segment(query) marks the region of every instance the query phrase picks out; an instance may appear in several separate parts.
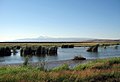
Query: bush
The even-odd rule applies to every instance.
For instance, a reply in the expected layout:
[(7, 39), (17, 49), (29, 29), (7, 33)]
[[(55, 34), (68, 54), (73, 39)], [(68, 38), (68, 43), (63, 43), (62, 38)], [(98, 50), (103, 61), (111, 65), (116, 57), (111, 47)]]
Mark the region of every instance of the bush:
[(87, 59), (81, 56), (75, 56), (73, 60), (85, 60)]
[(28, 64), (29, 57), (27, 55), (24, 59), (24, 61), (23, 65), (25, 66), (29, 65)]

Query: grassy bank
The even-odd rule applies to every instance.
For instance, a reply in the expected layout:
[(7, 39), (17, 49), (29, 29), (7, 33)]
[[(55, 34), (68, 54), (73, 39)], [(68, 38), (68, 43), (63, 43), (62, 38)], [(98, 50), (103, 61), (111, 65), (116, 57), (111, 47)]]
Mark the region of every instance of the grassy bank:
[(78, 46), (92, 46), (97, 44), (104, 45), (113, 45), (120, 44), (120, 42), (21, 42), (23, 43), (15, 42), (10, 43), (12, 42), (0, 42), (0, 47), (11, 46), (19, 46), (23, 47), (28, 46), (56, 46), (69, 45), (73, 45), (77, 47)]
[(40, 67), (21, 66), (14, 66), (0, 67), (0, 82), (119, 82), (120, 80), (120, 57), (116, 58), (102, 59), (101, 59), (89, 62), (89, 63), (77, 65), (77, 66), (71, 69), (69, 67), (67, 64), (61, 65), (63, 66), (56, 67), (50, 70), (45, 70)]

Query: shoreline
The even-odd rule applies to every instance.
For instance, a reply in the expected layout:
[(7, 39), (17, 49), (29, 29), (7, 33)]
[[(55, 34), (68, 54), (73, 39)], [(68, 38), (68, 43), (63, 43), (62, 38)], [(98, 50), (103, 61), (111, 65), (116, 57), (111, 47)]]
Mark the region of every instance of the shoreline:
[[(88, 63), (88, 62), (96, 60), (97, 59), (92, 59), (80, 60), (76, 60), (68, 59), (70, 60), (64, 60), (54, 61), (50, 61), (46, 62), (48, 61), (43, 62), (45, 61), (41, 62), (29, 62), (28, 66), (36, 67), (40, 67), (41, 65), (41, 64), (45, 66), (46, 69), (50, 69), (64, 64), (68, 64), (70, 68), (72, 68), (77, 65), (80, 64)], [(24, 64), (22, 63), (15, 63), (13, 64), (0, 64), (0, 67), (9, 66), (21, 66)]]

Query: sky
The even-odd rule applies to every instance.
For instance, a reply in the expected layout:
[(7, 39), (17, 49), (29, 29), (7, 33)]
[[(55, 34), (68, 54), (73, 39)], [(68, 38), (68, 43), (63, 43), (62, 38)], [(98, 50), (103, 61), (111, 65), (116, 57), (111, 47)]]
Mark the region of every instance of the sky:
[(28, 38), (36, 38), (40, 36), (45, 36), (49, 37), (62, 38), (67, 37), (88, 38), (107, 39), (120, 39), (120, 0), (0, 0), (0, 41), (8, 41), (17, 39)]

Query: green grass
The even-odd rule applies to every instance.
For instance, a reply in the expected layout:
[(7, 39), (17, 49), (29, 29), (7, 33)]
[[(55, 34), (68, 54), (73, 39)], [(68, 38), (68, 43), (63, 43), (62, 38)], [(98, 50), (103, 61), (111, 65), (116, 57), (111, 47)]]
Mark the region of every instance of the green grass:
[(65, 64), (62, 65), (57, 67), (56, 67), (50, 70), (53, 71), (58, 71), (69, 70), (69, 65)]
[(75, 67), (74, 66), (74, 70), (83, 70), (92, 68), (97, 69), (106, 69), (112, 67), (113, 64), (120, 64), (120, 57), (113, 57), (115, 58), (105, 59), (100, 59), (93, 61), (90, 62), (86, 64), (82, 64), (78, 65)]
[(101, 59), (89, 62), (89, 63), (78, 65), (75, 67), (70, 69), (68, 65), (66, 64), (64, 64), (60, 66), (54, 68), (48, 71), (46, 71), (39, 69), (35, 67), (27, 66), (8, 66), (0, 67), (0, 82), (119, 82), (120, 80), (120, 57), (114, 57), (116, 58), (102, 59)]

